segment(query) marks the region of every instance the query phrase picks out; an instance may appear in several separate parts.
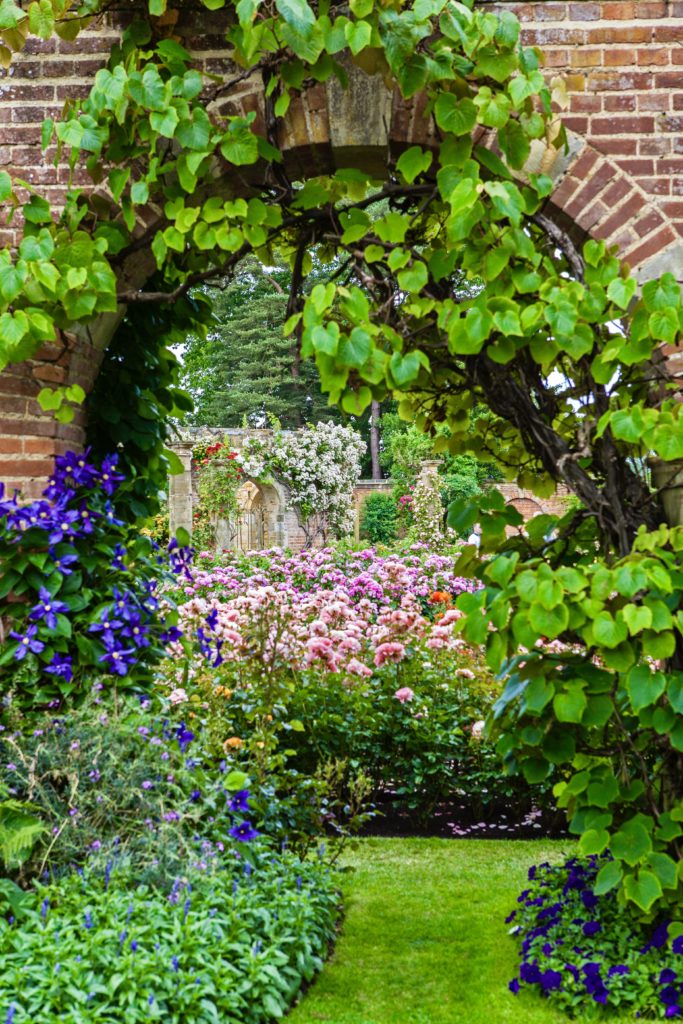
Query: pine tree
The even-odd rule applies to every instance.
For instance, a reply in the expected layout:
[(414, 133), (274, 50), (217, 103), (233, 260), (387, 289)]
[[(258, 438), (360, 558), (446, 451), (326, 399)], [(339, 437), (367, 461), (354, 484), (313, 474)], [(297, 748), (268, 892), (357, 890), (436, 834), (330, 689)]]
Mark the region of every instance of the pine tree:
[(288, 269), (275, 268), (268, 272), (254, 261), (245, 264), (240, 274), (224, 289), (212, 289), (208, 292), (214, 307), (215, 327), (209, 330), (207, 338), (189, 337), (183, 352), (184, 384), (195, 400), (194, 423), (216, 427), (267, 426), (269, 416), (275, 416), (285, 428), (295, 428), (306, 423), (340, 418), (337, 410), (330, 407), (320, 389), (318, 373), (313, 361), (299, 361), (295, 340), (283, 336), (290, 276)]

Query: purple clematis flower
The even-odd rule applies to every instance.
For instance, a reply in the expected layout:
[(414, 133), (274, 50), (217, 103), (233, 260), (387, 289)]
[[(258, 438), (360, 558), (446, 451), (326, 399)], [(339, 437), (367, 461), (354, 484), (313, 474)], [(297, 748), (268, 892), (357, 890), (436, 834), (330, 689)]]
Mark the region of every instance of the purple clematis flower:
[(116, 468), (119, 458), (117, 454), (113, 454), (103, 460), (99, 477), (102, 488), (107, 495), (111, 497), (118, 487), (119, 483), (126, 478), (121, 474), (116, 472)]
[(123, 520), (118, 519), (111, 501), (106, 501), (104, 508), (104, 517), (110, 525), (120, 526), (123, 525)]
[(14, 631), (9, 634), (11, 638), (17, 640), (19, 644), (14, 656), (16, 660), (22, 660), (29, 651), (36, 654), (40, 653), (45, 649), (45, 644), (37, 638), (38, 628), (36, 625), (28, 625), (25, 635)]
[(111, 608), (105, 610), (101, 613), (99, 622), (92, 623), (87, 630), (92, 633), (100, 633), (102, 640), (107, 647), (116, 645), (116, 638), (114, 634), (114, 630), (120, 630), (123, 625), (122, 621), (113, 617)]
[(54, 516), (49, 537), (50, 544), (56, 544), (73, 537), (78, 533), (79, 523), (79, 514), (76, 510), (59, 507), (55, 509)]
[(258, 837), (261, 833), (253, 827), (251, 823), (245, 820), (239, 824), (232, 827), (229, 831), (229, 835), (233, 838), (241, 842), (248, 842), (253, 840)]
[(229, 803), (229, 810), (236, 813), (246, 814), (250, 812), (249, 801), (250, 795), (249, 790), (244, 789), (236, 792), (233, 796)]
[(184, 721), (180, 723), (176, 732), (176, 737), (181, 753), (185, 753), (190, 744), (195, 738), (195, 734), (186, 728)]
[(55, 629), (57, 625), (57, 614), (67, 613), (69, 609), (68, 605), (52, 597), (49, 591), (42, 586), (39, 591), (40, 603), (33, 608), (29, 614), (29, 619), (32, 621), (44, 620), (46, 625), (50, 629)]
[(51, 548), (49, 553), (53, 561), (53, 565), (60, 574), (65, 577), (74, 574), (70, 566), (78, 562), (78, 555), (74, 553), (66, 553), (58, 556), (55, 551)]
[(183, 634), (182, 630), (175, 626), (172, 626), (160, 635), (159, 639), (161, 643), (166, 644), (178, 641), (182, 638)]
[(110, 671), (121, 676), (126, 675), (130, 666), (136, 662), (136, 658), (135, 651), (131, 649), (116, 648), (112, 647), (98, 660), (109, 667)]
[(55, 653), (49, 665), (45, 668), (45, 672), (64, 678), (68, 683), (73, 677), (73, 662), (71, 656)]

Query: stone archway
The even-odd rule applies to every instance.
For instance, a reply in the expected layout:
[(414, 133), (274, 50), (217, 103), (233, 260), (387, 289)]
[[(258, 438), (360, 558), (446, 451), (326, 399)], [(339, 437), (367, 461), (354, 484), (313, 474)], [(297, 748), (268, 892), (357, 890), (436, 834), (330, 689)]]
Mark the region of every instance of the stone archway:
[[(234, 519), (215, 521), (216, 547), (222, 549), (250, 550), (273, 547), (303, 546), (303, 540), (298, 534), (299, 527), (288, 506), (286, 489), (276, 480), (266, 483), (245, 477), (237, 492), (238, 513)], [(176, 441), (171, 448), (182, 464), (183, 471), (169, 478), (169, 523), (171, 535), (181, 528), (192, 534), (194, 512), (199, 500), (198, 476), (193, 463), (194, 439)], [(232, 447), (239, 449), (250, 432), (245, 430), (237, 431), (224, 431), (208, 429), (205, 433), (221, 440), (227, 440)]]

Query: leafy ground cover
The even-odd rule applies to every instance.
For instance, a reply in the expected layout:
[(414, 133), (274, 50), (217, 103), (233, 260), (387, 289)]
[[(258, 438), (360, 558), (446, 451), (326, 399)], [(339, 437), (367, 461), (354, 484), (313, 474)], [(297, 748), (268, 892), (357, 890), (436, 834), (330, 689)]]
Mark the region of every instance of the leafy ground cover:
[[(344, 882), (346, 914), (342, 932), (330, 962), (288, 1020), (295, 1024), (437, 1024), (567, 1024), (565, 1013), (527, 992), (512, 996), (507, 984), (517, 971), (516, 952), (504, 920), (526, 880), (529, 866), (539, 860), (561, 861), (572, 844), (555, 841), (453, 841), (438, 839), (366, 839), (355, 842), (343, 861), (351, 869)], [(591, 1007), (574, 1018), (580, 1022), (596, 1019)], [(614, 1022), (633, 1018), (613, 1016), (607, 1019)]]

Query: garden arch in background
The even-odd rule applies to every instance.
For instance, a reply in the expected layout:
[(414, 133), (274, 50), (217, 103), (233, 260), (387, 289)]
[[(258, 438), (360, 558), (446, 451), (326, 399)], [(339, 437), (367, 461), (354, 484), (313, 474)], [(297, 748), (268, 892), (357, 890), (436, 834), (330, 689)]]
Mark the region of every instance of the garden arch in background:
[[(579, 241), (589, 235), (615, 245), (643, 281), (669, 270), (681, 277), (683, 265), (683, 0), (577, 2), (539, 0), (533, 3), (488, 3), (492, 10), (510, 9), (523, 20), (523, 41), (543, 48), (549, 75), (563, 75), (570, 100), (565, 122), (571, 133), (568, 153), (538, 151), (534, 164), (554, 177), (556, 188), (544, 211), (550, 222)], [(422, 98), (406, 101), (385, 91), (380, 80), (355, 71), (347, 94), (333, 84), (318, 85), (293, 102), (284, 120), (279, 142), (292, 171), (310, 174), (353, 162), (380, 170), (410, 143), (430, 144), (434, 125), (425, 119)], [(64, 195), (68, 171), (46, 165), (40, 153), (40, 124), (44, 117), (58, 115), (65, 99), (87, 92), (97, 69), (102, 66), (120, 32), (108, 23), (92, 27), (71, 44), (62, 40), (31, 41), (0, 82), (0, 167), (36, 185), (58, 207)], [(79, 383), (88, 391), (94, 383), (102, 353), (113, 331), (113, 317), (107, 323), (43, 347), (37, 359), (12, 367), (0, 376), (0, 478), (30, 494), (40, 489), (56, 453), (84, 443), (83, 414), (71, 424), (59, 424), (36, 404), (37, 392), (47, 384)], [(187, 31), (184, 38), (205, 70), (224, 74), (228, 69), (222, 42), (211, 34), (211, 15), (205, 14), (204, 32)], [(263, 96), (246, 81), (219, 104), (223, 112), (254, 112), (263, 119)], [(142, 252), (124, 271), (130, 286), (139, 286), (150, 273), (149, 254)]]
[[(293, 547), (297, 550), (304, 546), (305, 538), (294, 513), (288, 509), (286, 488), (276, 480), (266, 483), (246, 478), (237, 491), (238, 514), (234, 521), (219, 520), (216, 524), (216, 547), (221, 548), (235, 548), (242, 551), (271, 547)], [(193, 467), (192, 451), (199, 435), (226, 443), (231, 450), (239, 451), (247, 437), (259, 434), (257, 430), (199, 430), (196, 437), (180, 440), (169, 446), (182, 463), (183, 472), (170, 477), (169, 494), (169, 523), (172, 536), (179, 527), (192, 532), (193, 514), (199, 500), (198, 474)]]

